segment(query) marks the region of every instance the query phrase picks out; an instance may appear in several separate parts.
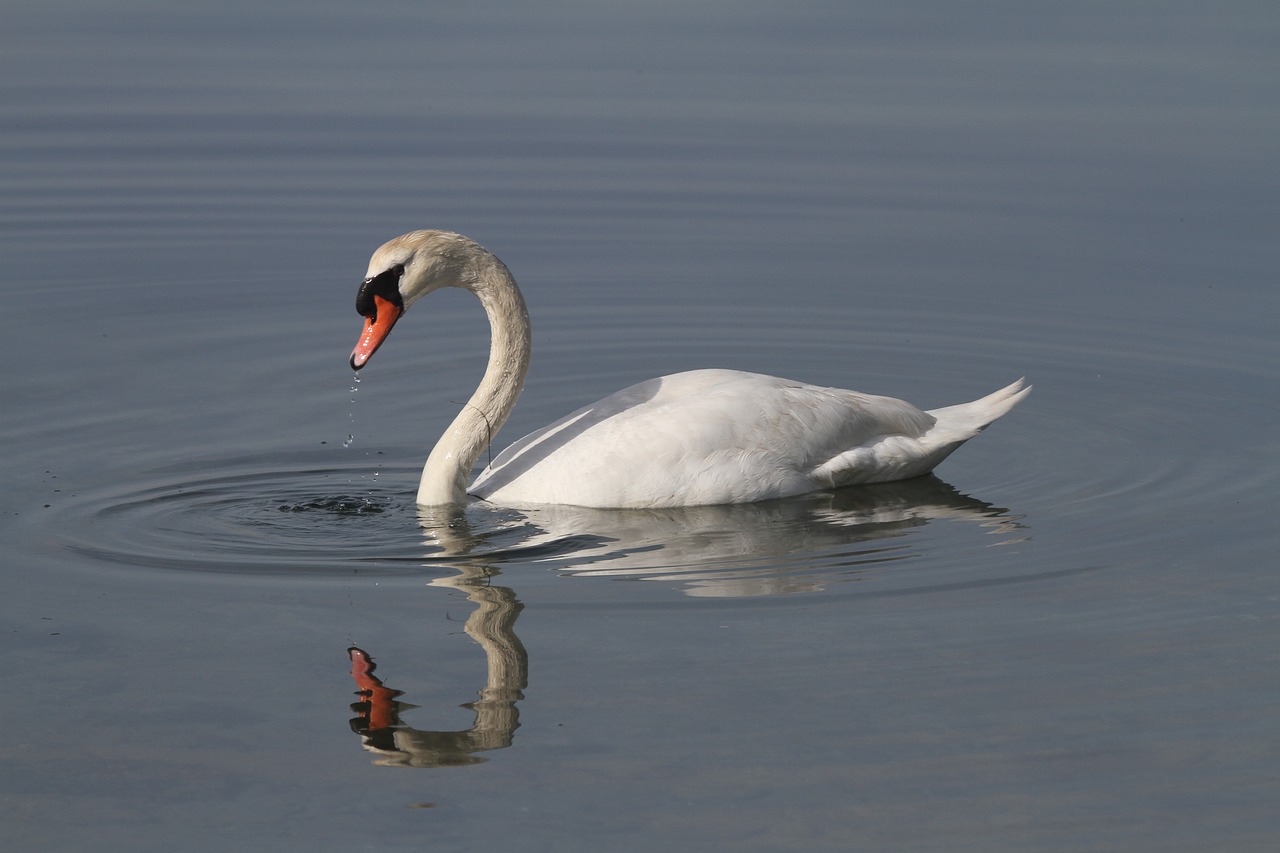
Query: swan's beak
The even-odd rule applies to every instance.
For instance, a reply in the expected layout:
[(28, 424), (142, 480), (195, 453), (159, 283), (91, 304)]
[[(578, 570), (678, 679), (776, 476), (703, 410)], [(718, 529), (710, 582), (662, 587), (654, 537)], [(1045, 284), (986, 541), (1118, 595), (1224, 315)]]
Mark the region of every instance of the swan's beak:
[(373, 298), (375, 309), (371, 316), (366, 317), (364, 328), (350, 358), (350, 365), (355, 370), (360, 370), (385, 340), (393, 327), (403, 313), (403, 308), (376, 294)]

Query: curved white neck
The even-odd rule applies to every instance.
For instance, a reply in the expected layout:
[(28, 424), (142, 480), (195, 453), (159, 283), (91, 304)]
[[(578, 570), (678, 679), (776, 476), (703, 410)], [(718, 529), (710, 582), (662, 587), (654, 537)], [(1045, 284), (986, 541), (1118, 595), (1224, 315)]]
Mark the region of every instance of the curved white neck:
[(477, 270), (474, 280), (461, 281), (457, 284), (473, 292), (480, 300), (489, 319), (491, 330), (491, 346), (487, 368), (479, 386), (431, 451), (423, 470), (417, 495), (418, 505), (433, 506), (464, 503), (469, 475), (476, 461), (506, 421), (522, 390), (531, 354), (531, 331), (527, 309), (522, 296), (507, 268), (496, 258), (489, 256), (493, 262)]

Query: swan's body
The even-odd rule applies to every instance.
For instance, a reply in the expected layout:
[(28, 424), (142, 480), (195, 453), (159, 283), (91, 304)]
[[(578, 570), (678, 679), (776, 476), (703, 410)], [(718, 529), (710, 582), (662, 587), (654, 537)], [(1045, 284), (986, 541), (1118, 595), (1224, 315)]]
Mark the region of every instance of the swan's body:
[(903, 401), (731, 370), (698, 370), (657, 378), (626, 388), (523, 438), (502, 452), (467, 490), (465, 481), (481, 452), (508, 417), (523, 386), (530, 356), (530, 327), (523, 298), (503, 263), (468, 238), (447, 232), (419, 231), (394, 239), (374, 252), (356, 307), (368, 320), (350, 362), (360, 370), (410, 304), (439, 287), (456, 286), (474, 291), (488, 312), (493, 335), (488, 368), (478, 388), (432, 451), (423, 470), (417, 501), (424, 506), (463, 503), (469, 494), (506, 507), (551, 504), (623, 508), (688, 506), (752, 502), (850, 485), (901, 480), (928, 473), (959, 446), (1011, 409), (1031, 390), (1020, 380), (978, 401), (925, 412)]

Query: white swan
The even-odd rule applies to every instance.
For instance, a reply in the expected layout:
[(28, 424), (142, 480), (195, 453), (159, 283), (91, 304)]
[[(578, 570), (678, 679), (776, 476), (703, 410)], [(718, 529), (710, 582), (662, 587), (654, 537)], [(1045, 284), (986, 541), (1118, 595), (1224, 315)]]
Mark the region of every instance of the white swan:
[(361, 370), (402, 315), (417, 299), (441, 287), (464, 287), (480, 298), (493, 331), (488, 366), (479, 386), (430, 453), (422, 474), (416, 502), (428, 506), (464, 503), (469, 495), (512, 508), (559, 504), (606, 508), (646, 508), (746, 503), (851, 485), (901, 480), (928, 473), (949, 454), (1017, 404), (1031, 389), (1020, 380), (980, 400), (925, 412), (904, 401), (731, 370), (697, 370), (648, 380), (613, 394), (523, 438), (502, 452), (467, 490), (466, 479), (491, 438), (506, 421), (522, 389), (531, 353), (531, 331), (525, 302), (506, 266), (485, 248), (460, 234), (419, 230), (388, 241), (374, 253), (355, 304), (366, 323), (349, 363)]

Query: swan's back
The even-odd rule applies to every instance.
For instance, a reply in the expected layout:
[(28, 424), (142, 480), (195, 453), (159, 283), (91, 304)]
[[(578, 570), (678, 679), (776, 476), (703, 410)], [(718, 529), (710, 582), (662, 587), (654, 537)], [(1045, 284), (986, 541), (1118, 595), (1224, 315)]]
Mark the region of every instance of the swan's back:
[(468, 492), (501, 505), (522, 506), (553, 503), (603, 507), (658, 507), (753, 502), (853, 484), (898, 480), (927, 473), (953, 450), (1017, 403), (1028, 390), (1020, 382), (976, 402), (926, 413), (901, 400), (729, 370), (699, 370), (648, 380), (613, 394), (517, 441), (494, 460)]

